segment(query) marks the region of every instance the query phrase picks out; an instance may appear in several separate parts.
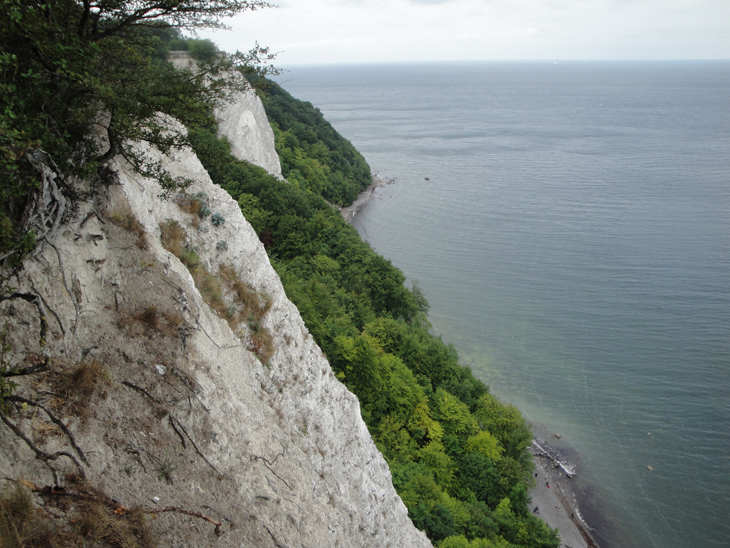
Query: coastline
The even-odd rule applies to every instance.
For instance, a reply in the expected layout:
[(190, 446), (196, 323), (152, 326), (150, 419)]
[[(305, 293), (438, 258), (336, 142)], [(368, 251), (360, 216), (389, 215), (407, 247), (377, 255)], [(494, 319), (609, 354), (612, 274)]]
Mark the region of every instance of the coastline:
[[(529, 450), (533, 456), (535, 467), (534, 477), (536, 484), (529, 492), (530, 501), (528, 509), (553, 529), (557, 529), (561, 540), (561, 548), (600, 548), (590, 533), (590, 528), (583, 519), (570, 478), (575, 475), (575, 467), (554, 448), (539, 438), (535, 438)], [(372, 184), (359, 195), (352, 205), (338, 208), (348, 224), (354, 225), (365, 239), (367, 235), (362, 227), (355, 225), (357, 213), (370, 203), (379, 195), (376, 191), (386, 185), (395, 183), (395, 179), (382, 174), (374, 173)]]
[(558, 530), (564, 548), (599, 548), (581, 514), (574, 490), (571, 484), (575, 471), (573, 466), (561, 458), (560, 453), (548, 445), (543, 439), (535, 438), (529, 450), (532, 454), (535, 465), (535, 478), (536, 485), (530, 491), (529, 495), (531, 499), (529, 509), (538, 517), (542, 519), (552, 528)]
[(392, 183), (395, 181), (392, 177), (377, 173), (372, 174), (372, 183), (364, 191), (359, 194), (357, 198), (350, 206), (344, 207), (337, 207), (348, 224), (353, 224), (358, 212), (371, 201), (375, 196), (375, 191), (379, 188)]

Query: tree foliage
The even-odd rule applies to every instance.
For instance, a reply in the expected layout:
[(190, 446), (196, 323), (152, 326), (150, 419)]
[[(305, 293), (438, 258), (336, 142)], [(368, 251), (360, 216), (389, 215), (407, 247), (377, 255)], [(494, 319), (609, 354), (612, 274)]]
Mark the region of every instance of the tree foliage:
[[(159, 113), (167, 114), (187, 124), (201, 123), (213, 106), (233, 88), (246, 84), (226, 71), (236, 67), (268, 62), (272, 58), (266, 48), (255, 47), (251, 52), (210, 59), (197, 74), (176, 70), (164, 60), (165, 42), (179, 35), (179, 29), (218, 28), (223, 26), (222, 19), (244, 11), (269, 6), (264, 1), (120, 0), (0, 0), (0, 189), (1, 217), (0, 257), (29, 246), (24, 214), (25, 205), (38, 189), (37, 177), (27, 164), (26, 156), (29, 150), (42, 149), (55, 161), (61, 176), (95, 174), (114, 154), (122, 154), (140, 171), (159, 178), (165, 187), (172, 188), (183, 182), (173, 180), (157, 165), (150, 164), (129, 143), (145, 139), (164, 151), (188, 143), (184, 132), (170, 131), (170, 126)], [(99, 136), (108, 136), (108, 143), (101, 142)]]
[(459, 364), (456, 350), (428, 332), (427, 303), (420, 290), (405, 288), (403, 274), (388, 261), (375, 253), (321, 196), (319, 188), (277, 180), (262, 169), (232, 158), (227, 141), (217, 138), (213, 125), (190, 131), (193, 143), (211, 177), (235, 198), (261, 238), (292, 302), (297, 306), (315, 340), (325, 352), (334, 371), (360, 401), (362, 415), (376, 443), (390, 465), (394, 484), (416, 526), (425, 531), (431, 540), (444, 546), (515, 546), (557, 548), (558, 536), (528, 511), (526, 506), (531, 467), (526, 448), (532, 435), (518, 412), (490, 395), (486, 386), (474, 377), (470, 369)]

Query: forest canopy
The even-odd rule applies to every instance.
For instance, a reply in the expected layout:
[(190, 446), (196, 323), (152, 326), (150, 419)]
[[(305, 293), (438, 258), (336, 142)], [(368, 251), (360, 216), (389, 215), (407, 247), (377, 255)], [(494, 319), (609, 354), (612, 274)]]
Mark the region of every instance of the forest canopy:
[(259, 75), (252, 75), (249, 79), (253, 86), (257, 87), (275, 135), (276, 149), (281, 161), (282, 174), (290, 183), (312, 191), (337, 206), (348, 206), (372, 183), (371, 169), (362, 156), (349, 141), (341, 136), (311, 103), (296, 99), (279, 85)]
[[(334, 131), (311, 104), (296, 100), (270, 81), (256, 81), (277, 137), (277, 148), (291, 182), (277, 180), (262, 169), (231, 157), (228, 141), (217, 137), (215, 123), (193, 129), (190, 140), (213, 180), (232, 195), (260, 237), (290, 299), (296, 305), (316, 343), (323, 349), (336, 376), (358, 397), (364, 421), (390, 467), (395, 487), (408, 509), (411, 519), (437, 546), (475, 548), (498, 547), (558, 548), (559, 537), (527, 509), (532, 463), (527, 449), (533, 436), (517, 409), (499, 402), (467, 367), (461, 365), (456, 350), (429, 332), (428, 304), (417, 285), (407, 289), (403, 273), (369, 247), (331, 204), (335, 188), (344, 203), (348, 185), (317, 183), (295, 166), (317, 161), (334, 173), (337, 161), (322, 152), (344, 150), (353, 146)], [(293, 155), (297, 163), (287, 164)]]

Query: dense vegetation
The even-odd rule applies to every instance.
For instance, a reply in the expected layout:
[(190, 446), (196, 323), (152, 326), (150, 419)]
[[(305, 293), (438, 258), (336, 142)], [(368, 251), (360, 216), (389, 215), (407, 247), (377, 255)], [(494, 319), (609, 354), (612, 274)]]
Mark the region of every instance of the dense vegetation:
[[(146, 0), (140, 1), (0, 0), (0, 205), (0, 262), (17, 261), (43, 235), (32, 231), (28, 208), (41, 192), (37, 168), (32, 167), (31, 152), (41, 150), (60, 177), (61, 191), (68, 192), (62, 179), (77, 175), (92, 177), (103, 171), (104, 164), (117, 154), (125, 156), (140, 172), (157, 177), (166, 188), (176, 188), (185, 182), (172, 180), (159, 165), (149, 164), (129, 143), (143, 138), (164, 150), (186, 144), (185, 134), (169, 131), (160, 111), (188, 124), (200, 123), (217, 101), (242, 83), (225, 72), (235, 67), (250, 69), (271, 59), (267, 49), (257, 46), (249, 52), (203, 60), (200, 73), (177, 71), (165, 59), (166, 43), (180, 36), (179, 29), (221, 28), (221, 18), (269, 5), (262, 0)], [(105, 128), (109, 146), (98, 143), (99, 128)], [(204, 50), (197, 42), (191, 45)]]
[[(36, 239), (28, 212), (40, 190), (38, 171), (27, 158), (40, 149), (59, 175), (64, 193), (63, 177), (103, 177), (105, 161), (122, 153), (142, 174), (154, 176), (169, 190), (186, 183), (172, 180), (159, 166), (147, 164), (127, 143), (144, 138), (163, 150), (192, 143), (214, 179), (235, 198), (265, 244), (286, 289), (338, 376), (360, 399), (364, 419), (391, 468), (394, 482), (415, 524), (442, 547), (558, 547), (557, 535), (527, 511), (526, 500), (531, 467), (525, 450), (531, 435), (518, 411), (497, 401), (466, 367), (459, 365), (455, 349), (428, 333), (427, 304), (417, 287), (408, 290), (403, 274), (371, 249), (328, 203), (349, 204), (370, 182), (369, 168), (352, 146), (341, 138), (311, 105), (296, 101), (274, 84), (257, 81), (273, 124), (288, 183), (269, 176), (261, 169), (233, 159), (226, 141), (218, 139), (209, 113), (217, 100), (239, 84), (222, 71), (238, 65), (247, 74), (256, 62), (270, 58), (265, 48), (223, 59), (206, 42), (183, 39), (176, 28), (217, 27), (221, 17), (267, 5), (262, 1), (209, 1), (177, 0), (94, 2), (67, 0), (0, 0), (0, 261), (6, 266), (34, 246)], [(175, 71), (163, 58), (170, 47), (187, 47), (201, 59), (201, 73)], [(189, 136), (169, 131), (157, 112), (177, 117), (190, 128)], [(107, 150), (95, 140), (98, 126), (103, 126), (111, 142)], [(13, 388), (7, 383), (0, 387), (4, 394)]]
[(309, 190), (323, 197), (331, 203), (342, 206), (350, 205), (355, 199), (371, 182), (370, 168), (360, 153), (325, 120), (320, 111), (310, 103), (295, 99), (281, 87), (260, 75), (251, 75), (249, 79), (253, 85), (261, 90), (260, 95), (275, 135), (277, 152), (280, 158), (283, 176), (292, 184)]
[[(528, 511), (526, 500), (533, 466), (526, 450), (532, 437), (518, 410), (497, 401), (467, 367), (460, 366), (455, 349), (429, 333), (426, 313), (429, 306), (418, 288), (406, 289), (403, 274), (388, 261), (376, 254), (317, 192), (315, 186), (278, 181), (262, 169), (233, 159), (226, 139), (217, 139), (213, 123), (191, 130), (192, 143), (215, 182), (225, 188), (237, 201), (263, 242), (291, 300), (296, 304), (316, 341), (324, 351), (338, 377), (359, 397), (364, 420), (391, 468), (394, 484), (416, 526), (425, 531), (431, 540), (444, 548), (524, 547), (558, 547), (558, 536)], [(277, 113), (312, 111), (307, 116), (320, 120), (322, 116), (309, 105), (295, 100), (270, 83), (267, 92), (278, 98)], [(292, 134), (283, 115), (277, 124), (277, 135)], [(306, 115), (288, 118), (297, 128)]]

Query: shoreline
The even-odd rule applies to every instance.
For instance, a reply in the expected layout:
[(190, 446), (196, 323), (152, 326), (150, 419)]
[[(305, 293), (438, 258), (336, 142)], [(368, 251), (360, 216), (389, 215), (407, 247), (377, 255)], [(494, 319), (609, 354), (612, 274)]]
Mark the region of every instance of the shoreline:
[(557, 529), (563, 546), (567, 548), (599, 548), (581, 514), (574, 490), (571, 484), (575, 471), (574, 467), (566, 461), (560, 458), (560, 454), (548, 445), (543, 439), (535, 438), (529, 450), (532, 454), (535, 465), (535, 478), (536, 485), (530, 491), (529, 495), (531, 500), (529, 508), (535, 515), (547, 523), (550, 528)]
[(394, 183), (396, 179), (375, 172), (372, 176), (372, 183), (362, 192), (358, 196), (354, 202), (350, 206), (344, 207), (337, 207), (347, 223), (352, 225), (355, 220), (357, 213), (364, 207), (372, 201), (375, 196), (375, 191), (383, 186)]
[[(581, 515), (571, 477), (575, 476), (575, 467), (554, 448), (542, 439), (534, 438), (531, 445), (528, 449), (532, 455), (535, 466), (534, 477), (536, 484), (529, 492), (530, 502), (527, 509), (544, 521), (551, 529), (557, 529), (561, 540), (561, 548), (600, 548), (591, 534), (591, 530)], [(355, 224), (357, 214), (377, 197), (377, 190), (395, 182), (395, 178), (379, 173), (373, 173), (371, 185), (364, 190), (350, 206), (338, 208), (346, 222), (362, 231)], [(368, 234), (361, 234), (365, 239)]]

